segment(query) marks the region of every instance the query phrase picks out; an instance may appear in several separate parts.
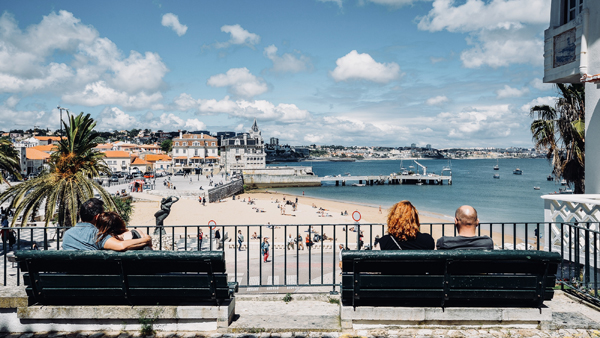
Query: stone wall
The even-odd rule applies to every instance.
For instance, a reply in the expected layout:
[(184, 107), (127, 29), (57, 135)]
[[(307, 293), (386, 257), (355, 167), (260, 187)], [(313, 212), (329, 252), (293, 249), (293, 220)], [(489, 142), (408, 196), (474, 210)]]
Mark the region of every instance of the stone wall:
[(208, 199), (209, 203), (211, 203), (234, 195), (243, 192), (243, 188), (244, 182), (242, 179), (238, 179), (231, 182), (222, 186), (216, 187), (208, 190)]

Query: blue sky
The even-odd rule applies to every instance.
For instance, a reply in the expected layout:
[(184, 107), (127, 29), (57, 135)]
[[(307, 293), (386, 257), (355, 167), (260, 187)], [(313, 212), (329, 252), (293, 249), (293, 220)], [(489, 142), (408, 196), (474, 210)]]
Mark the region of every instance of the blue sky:
[(176, 130), (247, 131), (256, 117), (265, 138), (275, 137), (288, 144), (331, 144), (379, 146), (431, 145), (437, 147), (532, 146), (527, 108), (536, 104), (552, 104), (556, 92), (550, 84), (543, 84), (543, 32), (549, 25), (550, 0), (422, 0), (156, 1), (2, 1), (0, 21), (0, 129), (58, 128), (59, 113), (55, 106), (67, 107), (70, 112), (89, 112), (98, 122), (98, 130), (119, 130), (136, 128), (171, 131)]

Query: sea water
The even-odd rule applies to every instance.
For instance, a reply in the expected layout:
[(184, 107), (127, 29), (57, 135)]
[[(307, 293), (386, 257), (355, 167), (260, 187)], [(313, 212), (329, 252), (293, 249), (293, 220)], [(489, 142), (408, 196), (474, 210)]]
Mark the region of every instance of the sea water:
[[(287, 188), (277, 188), (277, 192), (284, 192), (311, 197), (350, 202), (377, 207), (388, 208), (398, 201), (405, 200), (411, 201), (422, 215), (428, 212), (443, 214), (449, 221), (453, 220), (454, 211), (461, 205), (471, 205), (476, 208), (482, 223), (523, 222), (544, 222), (544, 202), (540, 196), (558, 191), (561, 186), (559, 182), (547, 181), (547, 176), (553, 171), (547, 159), (498, 159), (468, 159), (447, 161), (449, 160), (417, 160), (427, 168), (427, 173), (434, 172), (440, 175), (444, 166), (450, 166), (452, 170), (452, 185), (380, 185), (360, 187), (350, 186), (351, 182), (346, 186), (335, 186), (335, 183), (319, 187)], [(422, 173), (423, 169), (410, 160), (377, 160), (373, 161), (339, 162), (302, 162), (298, 165), (312, 166), (315, 174), (321, 177), (328, 175), (335, 176), (349, 174), (353, 176), (368, 175), (387, 175), (400, 172), (401, 165), (408, 169), (412, 165)], [(523, 171), (523, 175), (514, 175), (513, 170), (518, 168)], [(500, 170), (492, 170), (498, 162)], [(493, 178), (494, 174), (500, 174), (500, 179)], [(537, 185), (541, 190), (534, 190)], [(283, 164), (272, 164), (277, 167)]]

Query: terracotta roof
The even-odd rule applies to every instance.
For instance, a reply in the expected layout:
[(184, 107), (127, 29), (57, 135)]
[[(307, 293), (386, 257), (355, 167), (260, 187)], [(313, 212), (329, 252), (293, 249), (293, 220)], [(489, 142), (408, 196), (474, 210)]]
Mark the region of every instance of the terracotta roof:
[(57, 150), (57, 146), (53, 144), (49, 144), (51, 145), (41, 145), (33, 147), (30, 148), (45, 152), (51, 152)]
[(140, 148), (149, 149), (160, 149), (161, 147), (157, 145), (141, 145)]
[(49, 158), (50, 154), (47, 153), (36, 149), (33, 149), (33, 147), (29, 147), (31, 148), (26, 148), (26, 155), (27, 159), (32, 160), (44, 160)]
[(150, 163), (146, 161), (139, 158), (135, 158), (131, 164), (134, 165), (146, 165)]
[(39, 140), (42, 141), (46, 141), (51, 140), (56, 141), (60, 141), (61, 137), (57, 136), (34, 136), (34, 138)]
[(130, 158), (130, 154), (128, 152), (124, 151), (104, 151), (103, 153), (105, 154), (107, 158)]
[(97, 149), (112, 149), (113, 145), (114, 144), (108, 143), (106, 144), (99, 144), (94, 148)]
[(149, 154), (145, 155), (145, 160), (149, 162), (163, 161), (164, 160), (169, 161), (173, 160), (168, 155), (158, 154)]
[(219, 159), (219, 157), (208, 156), (208, 157), (205, 158), (207, 159)]
[(187, 159), (187, 157), (185, 156), (177, 156), (179, 157), (175, 157), (174, 159), (179, 160), (183, 159)]

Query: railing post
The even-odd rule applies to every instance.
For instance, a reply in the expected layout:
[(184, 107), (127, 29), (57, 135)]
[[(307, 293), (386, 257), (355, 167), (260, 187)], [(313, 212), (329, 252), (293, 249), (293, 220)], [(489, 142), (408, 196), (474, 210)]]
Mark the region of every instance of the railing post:
[(590, 226), (589, 222), (586, 223), (585, 240), (585, 260), (584, 273), (584, 277), (585, 289), (589, 288), (590, 278), (590, 238), (589, 234)]

